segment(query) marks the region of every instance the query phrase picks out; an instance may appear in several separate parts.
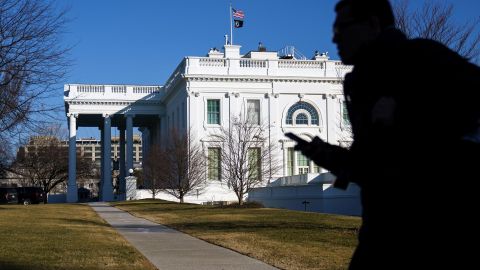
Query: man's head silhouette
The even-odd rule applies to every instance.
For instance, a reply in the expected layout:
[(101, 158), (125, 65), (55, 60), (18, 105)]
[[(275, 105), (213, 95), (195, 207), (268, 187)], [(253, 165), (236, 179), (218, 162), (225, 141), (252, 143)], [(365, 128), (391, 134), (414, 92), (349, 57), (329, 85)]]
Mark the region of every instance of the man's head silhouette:
[(354, 64), (356, 55), (360, 51), (362, 47), (370, 43), (377, 38), (380, 33), (385, 29), (394, 26), (394, 17), (390, 3), (386, 0), (343, 0), (336, 4), (335, 9), (337, 16), (333, 26), (333, 42), (337, 44), (338, 53), (342, 61), (346, 64)]

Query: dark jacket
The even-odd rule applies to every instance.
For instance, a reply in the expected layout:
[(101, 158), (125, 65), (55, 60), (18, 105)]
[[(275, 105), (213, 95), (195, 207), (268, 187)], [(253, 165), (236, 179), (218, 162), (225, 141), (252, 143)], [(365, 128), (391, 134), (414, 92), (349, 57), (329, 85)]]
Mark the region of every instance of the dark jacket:
[[(472, 192), (474, 183), (480, 179), (480, 175), (475, 168), (480, 165), (480, 147), (470, 139), (478, 129), (480, 116), (480, 69), (446, 47), (434, 41), (422, 39), (409, 40), (398, 30), (388, 29), (373, 44), (363, 49), (356, 59), (353, 71), (345, 76), (344, 92), (354, 140), (350, 150), (327, 144), (310, 157), (320, 165), (328, 169), (338, 177), (336, 186), (345, 187), (349, 181), (359, 184), (362, 189), (363, 223), (359, 238), (360, 242), (351, 265), (351, 269), (371, 269), (375, 267), (386, 269), (397, 268), (382, 262), (398, 262), (397, 266), (407, 266), (414, 262), (432, 262), (435, 258), (426, 255), (425, 250), (438, 256), (445, 255), (454, 258), (452, 246), (444, 241), (458, 242), (459, 238), (446, 232), (440, 242), (436, 230), (462, 229), (446, 220), (461, 218), (463, 211), (479, 211), (475, 205), (480, 205)], [(464, 194), (460, 194), (454, 187), (461, 187)]]

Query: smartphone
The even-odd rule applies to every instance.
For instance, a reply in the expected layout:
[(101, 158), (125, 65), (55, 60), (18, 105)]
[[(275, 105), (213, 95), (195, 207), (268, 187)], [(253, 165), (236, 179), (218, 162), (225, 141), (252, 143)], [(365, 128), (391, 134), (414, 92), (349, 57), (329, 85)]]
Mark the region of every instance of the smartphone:
[(293, 140), (299, 144), (306, 144), (309, 142), (301, 138), (293, 133), (289, 132), (286, 133), (284, 135), (287, 137)]

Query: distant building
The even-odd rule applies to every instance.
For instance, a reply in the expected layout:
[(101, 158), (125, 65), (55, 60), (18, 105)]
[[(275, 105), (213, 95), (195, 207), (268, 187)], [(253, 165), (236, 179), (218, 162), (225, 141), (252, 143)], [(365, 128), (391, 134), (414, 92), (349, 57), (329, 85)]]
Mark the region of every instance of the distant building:
[[(93, 138), (81, 138), (76, 141), (76, 152), (80, 154), (83, 157), (90, 158), (100, 169), (101, 163), (101, 145), (100, 140)], [(45, 141), (57, 140), (60, 145), (64, 147), (69, 147), (69, 142), (65, 140), (59, 140), (58, 138), (51, 136), (32, 136), (27, 144), (20, 147), (17, 151), (17, 157), (21, 155), (24, 156), (36, 151), (44, 145)], [(141, 136), (135, 134), (133, 137), (133, 144), (134, 168), (140, 168), (142, 163), (142, 143)], [(118, 176), (118, 168), (115, 164), (119, 162), (120, 154), (119, 137), (113, 136), (112, 140), (111, 158), (114, 169), (114, 175)], [(0, 182), (0, 186), (20, 186), (31, 185), (21, 178), (11, 173), (7, 173), (3, 180)], [(79, 188), (85, 188), (90, 190), (95, 197), (98, 193), (98, 185), (100, 176), (99, 174), (98, 178), (79, 181), (76, 186)], [(58, 186), (53, 192), (66, 192), (66, 183)]]
[[(77, 152), (80, 152), (82, 157), (87, 157), (94, 161), (99, 167), (101, 162), (101, 140), (94, 138), (81, 138), (76, 140), (76, 144)], [(135, 134), (133, 137), (133, 160), (134, 168), (140, 168), (142, 163), (142, 143), (141, 136)], [(120, 158), (120, 151), (119, 136), (112, 136), (111, 157), (112, 161), (118, 161)], [(68, 147), (68, 141), (63, 141), (66, 147)]]

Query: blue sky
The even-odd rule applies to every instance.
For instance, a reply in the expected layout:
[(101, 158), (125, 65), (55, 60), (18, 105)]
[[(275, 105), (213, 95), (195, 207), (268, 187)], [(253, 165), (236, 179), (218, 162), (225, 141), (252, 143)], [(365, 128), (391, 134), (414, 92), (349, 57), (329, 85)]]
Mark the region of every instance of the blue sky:
[[(287, 45), (293, 45), (308, 57), (312, 56), (315, 50), (322, 52), (329, 52), (331, 58), (337, 59), (336, 49), (331, 40), (331, 26), (335, 15), (333, 9), (337, 0), (300, 0), (296, 1), (280, 0), (161, 0), (62, 0), (59, 4), (71, 7), (68, 16), (72, 21), (66, 26), (65, 45), (74, 45), (70, 57), (74, 63), (64, 83), (121, 84), (143, 84), (162, 85), (184, 56), (203, 56), (213, 47), (221, 48), (224, 43), (224, 35), (230, 33), (229, 16), (229, 3), (245, 12), (245, 21), (244, 28), (234, 30), (234, 43), (242, 46), (242, 54), (255, 49), (260, 41), (270, 50), (278, 50)], [(448, 0), (454, 3), (457, 19), (478, 18), (480, 13), (480, 0)], [(79, 137), (97, 136), (97, 132), (79, 129)], [(63, 104), (63, 95), (59, 92), (58, 100), (51, 100), (56, 104)], [(425, 0), (416, 0), (411, 3), (417, 5)]]

